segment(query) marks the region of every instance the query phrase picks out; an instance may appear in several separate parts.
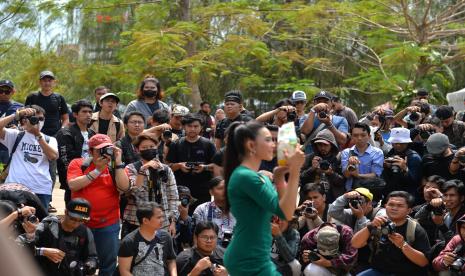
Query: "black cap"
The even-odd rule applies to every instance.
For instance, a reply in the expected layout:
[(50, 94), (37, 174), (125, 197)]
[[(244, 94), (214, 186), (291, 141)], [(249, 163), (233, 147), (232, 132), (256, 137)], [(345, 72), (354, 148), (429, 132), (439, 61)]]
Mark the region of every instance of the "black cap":
[(42, 78), (48, 77), (54, 79), (55, 79), (55, 74), (54, 76), (53, 72), (46, 70), (47, 71), (42, 71), (39, 76), (39, 79), (44, 79)]
[(225, 95), (224, 102), (226, 102), (231, 101), (236, 102), (241, 104), (243, 101), (242, 93), (238, 90), (234, 90), (227, 92)]
[(86, 199), (82, 198), (74, 198), (66, 205), (67, 214), (71, 217), (84, 220), (86, 221), (90, 220), (90, 216), (91, 206), (89, 202)]
[(445, 120), (453, 116), (454, 112), (454, 110), (452, 106), (449, 106), (443, 105), (438, 107), (435, 114), (437, 118), (438, 118), (441, 120)]
[(328, 100), (331, 100), (332, 94), (323, 90), (322, 90), (316, 94), (313, 99), (314, 100), (318, 99), (319, 98), (324, 98)]
[(427, 96), (429, 95), (428, 91), (424, 88), (419, 88), (417, 91), (417, 96)]
[(14, 88), (14, 83), (12, 81), (8, 80), (0, 80), (0, 87), (5, 86), (6, 86), (12, 89)]

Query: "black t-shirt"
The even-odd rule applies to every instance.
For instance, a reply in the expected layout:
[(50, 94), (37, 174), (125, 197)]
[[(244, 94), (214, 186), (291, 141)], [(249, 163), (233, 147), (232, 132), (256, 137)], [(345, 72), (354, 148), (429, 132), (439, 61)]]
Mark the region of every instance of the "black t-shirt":
[[(171, 237), (165, 230), (158, 230), (154, 239), (150, 241), (145, 240), (140, 233), (138, 228), (125, 237), (121, 242), (118, 255), (120, 257), (133, 257), (131, 269), (133, 275), (142, 275), (146, 276), (151, 275), (169, 275), (169, 272), (167, 268), (167, 261), (176, 259), (176, 258)], [(139, 262), (146, 254), (152, 243), (154, 244), (153, 248), (147, 257), (141, 262)], [(140, 263), (135, 266), (134, 265), (135, 263)]]
[(157, 110), (160, 108), (159, 102), (157, 101), (154, 103), (146, 103), (149, 108), (150, 109), (152, 114)]
[(454, 156), (454, 153), (446, 157), (434, 157), (428, 153), (423, 156), (422, 161), (422, 167), (423, 177), (426, 178), (433, 175), (439, 175), (447, 180), (455, 178), (454, 176), (450, 174), (449, 170), (449, 166)]
[(34, 104), (42, 107), (46, 111), (44, 125), (41, 131), (45, 134), (51, 136), (55, 136), (55, 135), (61, 127), (61, 115), (68, 114), (69, 112), (64, 97), (58, 94), (54, 93), (48, 96), (44, 96), (40, 92), (31, 94), (26, 98), (25, 105), (32, 105)]
[[(401, 249), (397, 248), (394, 244), (389, 241), (385, 244), (378, 244), (379, 248), (379, 252), (373, 256), (372, 268), (385, 273), (392, 273), (396, 275), (426, 275), (426, 267), (420, 267), (412, 262), (402, 253)], [(430, 244), (426, 232), (418, 223), (415, 229), (415, 239), (412, 246), (415, 250), (422, 252), (427, 257), (430, 251)], [(397, 226), (395, 231), (403, 236), (406, 241), (407, 222), (398, 227)]]
[(222, 167), (223, 165), (223, 161), (226, 148), (227, 147), (223, 147), (218, 151), (217, 151), (213, 157), (212, 162), (213, 163), (218, 166)]
[(215, 134), (215, 138), (223, 141), (225, 136), (224, 134), (226, 130), (233, 122), (240, 121), (248, 122), (249, 121), (253, 119), (247, 115), (243, 114), (240, 114), (240, 115), (233, 119), (224, 118), (224, 119), (219, 122), (216, 128)]
[(99, 118), (99, 126), (98, 133), (103, 134), (107, 134), (109, 126), (110, 120), (106, 120), (101, 118)]
[(265, 170), (271, 172), (273, 172), (273, 169), (278, 165), (277, 162), (277, 157), (275, 157), (270, 161), (262, 160), (259, 170)]
[[(200, 259), (206, 256), (199, 255), (201, 254), (194, 248), (191, 248), (183, 251), (177, 256), (176, 260), (177, 268), (177, 272), (179, 276), (187, 276), (192, 270)], [(224, 248), (217, 246), (210, 257), (210, 261), (214, 264), (223, 266)], [(200, 273), (201, 276), (213, 276), (213, 274), (209, 267)]]
[[(197, 141), (193, 143), (188, 142), (184, 137), (171, 144), (165, 160), (169, 163), (192, 162), (200, 162), (203, 164), (208, 164), (212, 163), (212, 159), (216, 151), (214, 144), (204, 137), (200, 137)], [(187, 186), (191, 190), (192, 196), (200, 199), (204, 197), (208, 197), (209, 195), (208, 181), (213, 177), (210, 171), (204, 171), (200, 174), (194, 173), (185, 173), (178, 169), (175, 174), (177, 185)]]

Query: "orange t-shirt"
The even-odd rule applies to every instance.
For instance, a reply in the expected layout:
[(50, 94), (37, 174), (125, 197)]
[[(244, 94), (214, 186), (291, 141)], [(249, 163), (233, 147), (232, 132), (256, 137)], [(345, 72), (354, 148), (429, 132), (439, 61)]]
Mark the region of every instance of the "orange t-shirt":
[[(76, 198), (80, 197), (89, 201), (91, 205), (90, 221), (86, 224), (90, 228), (102, 228), (117, 223), (119, 219), (119, 193), (114, 185), (108, 168), (106, 168), (100, 175), (87, 186), (78, 191), (72, 192), (72, 198)], [(83, 158), (78, 158), (72, 160), (68, 167), (67, 178), (68, 182), (72, 179), (86, 174), (95, 169), (95, 165), (92, 162), (89, 167), (82, 173), (81, 166), (84, 160)]]

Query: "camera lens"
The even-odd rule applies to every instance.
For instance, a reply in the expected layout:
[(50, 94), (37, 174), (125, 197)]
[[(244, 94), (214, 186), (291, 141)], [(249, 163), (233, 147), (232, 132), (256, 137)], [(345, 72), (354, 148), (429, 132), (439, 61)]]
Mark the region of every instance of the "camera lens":
[(318, 113), (318, 117), (322, 118), (326, 118), (327, 117), (327, 113), (325, 111), (321, 111)]

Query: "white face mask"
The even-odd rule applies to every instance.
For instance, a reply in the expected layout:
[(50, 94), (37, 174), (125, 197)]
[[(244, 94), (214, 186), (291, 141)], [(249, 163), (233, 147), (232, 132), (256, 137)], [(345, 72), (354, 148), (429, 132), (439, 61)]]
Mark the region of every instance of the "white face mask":
[(44, 121), (39, 121), (38, 127), (39, 125), (39, 130), (43, 130), (42, 129), (44, 125)]

